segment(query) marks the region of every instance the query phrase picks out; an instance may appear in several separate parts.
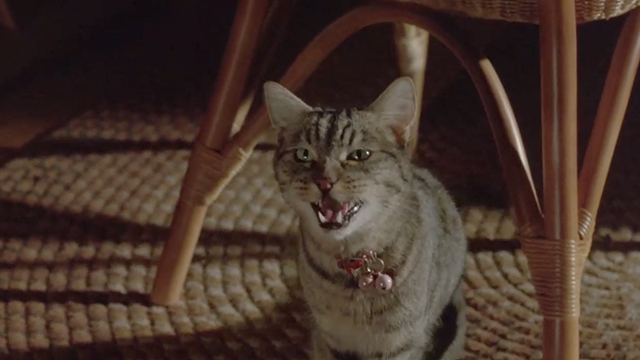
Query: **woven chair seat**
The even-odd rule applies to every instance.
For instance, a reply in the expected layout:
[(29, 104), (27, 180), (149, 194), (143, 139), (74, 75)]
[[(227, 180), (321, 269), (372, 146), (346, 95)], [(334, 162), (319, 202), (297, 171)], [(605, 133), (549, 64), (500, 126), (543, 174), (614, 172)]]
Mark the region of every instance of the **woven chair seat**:
[[(476, 18), (538, 24), (537, 0), (391, 0), (393, 1), (417, 3), (436, 10), (444, 11)], [(634, 8), (640, 5), (640, 0), (577, 0), (576, 5), (576, 19), (578, 23), (583, 23), (596, 20), (608, 19), (625, 14)]]

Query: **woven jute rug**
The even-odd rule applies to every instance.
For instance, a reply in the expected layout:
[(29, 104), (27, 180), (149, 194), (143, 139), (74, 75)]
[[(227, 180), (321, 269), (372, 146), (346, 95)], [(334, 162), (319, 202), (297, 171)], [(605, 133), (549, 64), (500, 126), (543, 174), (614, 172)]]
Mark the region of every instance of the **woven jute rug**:
[[(187, 160), (202, 113), (177, 109), (153, 110), (106, 108), (84, 113), (0, 168), (0, 359), (306, 359), (309, 319), (298, 293), (295, 252), (295, 217), (281, 199), (270, 166), (273, 148), (267, 135), (244, 167), (210, 208), (180, 303), (170, 307), (151, 306), (147, 298), (178, 195)], [(505, 208), (488, 205), (456, 191), (470, 243), (464, 287), (469, 308), (466, 359), (540, 359), (540, 318), (525, 259), (514, 237), (514, 225)], [(615, 162), (593, 251), (587, 262), (582, 287), (581, 353), (584, 359), (640, 359), (640, 255), (636, 190), (640, 174), (631, 158)], [(420, 158), (445, 179), (483, 177), (496, 182), (496, 169), (477, 160), (488, 154), (465, 150), (463, 144), (474, 147), (469, 139), (485, 139), (471, 125), (463, 129), (451, 121), (447, 122), (459, 141), (444, 152), (436, 150), (450, 136), (433, 121), (421, 147)], [(622, 151), (633, 149), (635, 132), (632, 128), (623, 135)]]

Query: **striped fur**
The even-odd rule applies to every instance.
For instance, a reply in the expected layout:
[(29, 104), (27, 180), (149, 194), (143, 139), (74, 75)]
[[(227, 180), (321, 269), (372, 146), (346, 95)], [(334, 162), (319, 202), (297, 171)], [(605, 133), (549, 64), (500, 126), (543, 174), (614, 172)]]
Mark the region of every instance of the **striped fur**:
[[(457, 359), (464, 344), (465, 327), (464, 302), (460, 285), (464, 267), (466, 244), (460, 217), (454, 203), (444, 188), (427, 170), (416, 168), (411, 164), (406, 148), (411, 122), (415, 119), (413, 87), (408, 79), (398, 79), (369, 108), (340, 110), (313, 109), (282, 87), (273, 83), (265, 84), (265, 97), (271, 120), (278, 133), (279, 145), (274, 161), (274, 170), (284, 198), (300, 216), (299, 272), (305, 298), (314, 319), (312, 360), (341, 360), (390, 359), (394, 360)], [(334, 254), (347, 256), (365, 250), (375, 250), (393, 272), (395, 286), (390, 292), (382, 293), (361, 291), (351, 277), (337, 267)], [(357, 199), (364, 205), (345, 227), (333, 231), (321, 228), (310, 203), (319, 201), (322, 195), (312, 179), (319, 174), (335, 180), (330, 196), (342, 203)], [(359, 149), (370, 150), (371, 156), (365, 161), (349, 161), (346, 154)], [(300, 149), (307, 149), (312, 160), (308, 162), (295, 161), (295, 153)]]

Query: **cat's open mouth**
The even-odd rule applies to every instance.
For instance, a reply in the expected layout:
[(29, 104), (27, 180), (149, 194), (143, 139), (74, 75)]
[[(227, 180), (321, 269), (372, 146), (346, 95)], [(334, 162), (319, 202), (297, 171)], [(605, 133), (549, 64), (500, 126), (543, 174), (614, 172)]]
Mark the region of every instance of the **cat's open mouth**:
[(327, 229), (339, 229), (348, 224), (351, 219), (360, 209), (362, 205), (362, 202), (355, 200), (343, 203), (340, 203), (329, 196), (326, 196), (319, 202), (310, 203), (316, 214), (321, 227)]

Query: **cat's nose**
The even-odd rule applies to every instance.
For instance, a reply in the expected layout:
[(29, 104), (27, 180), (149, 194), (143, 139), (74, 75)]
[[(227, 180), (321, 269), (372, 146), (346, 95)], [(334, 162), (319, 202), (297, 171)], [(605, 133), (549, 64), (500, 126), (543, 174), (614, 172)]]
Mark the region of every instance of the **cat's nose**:
[(326, 192), (332, 189), (333, 183), (330, 179), (326, 178), (319, 178), (321, 179), (316, 179), (315, 182), (317, 186), (322, 192)]

